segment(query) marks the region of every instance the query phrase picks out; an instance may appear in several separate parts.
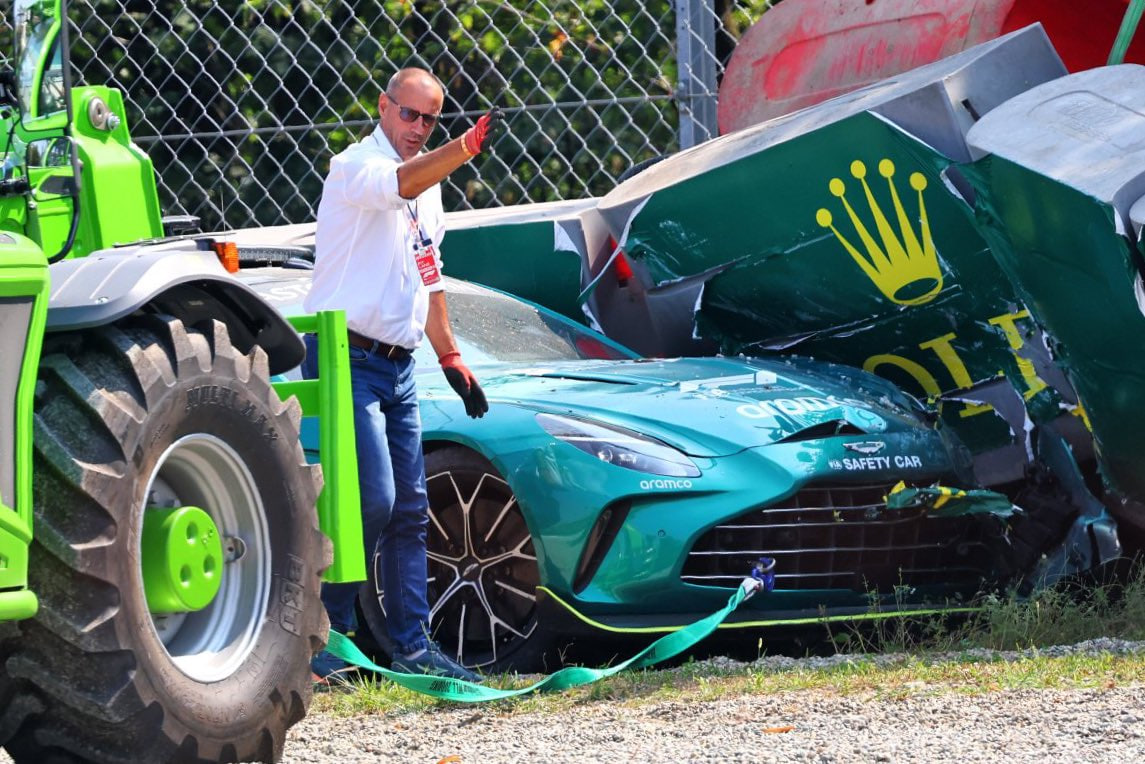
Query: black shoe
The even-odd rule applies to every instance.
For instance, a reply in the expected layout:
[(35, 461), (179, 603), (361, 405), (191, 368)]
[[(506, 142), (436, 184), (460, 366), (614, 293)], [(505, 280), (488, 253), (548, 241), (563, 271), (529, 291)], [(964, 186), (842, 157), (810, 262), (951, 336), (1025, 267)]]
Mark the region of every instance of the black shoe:
[(392, 671), (415, 674), (423, 674), (453, 678), (474, 683), (481, 683), (483, 679), (442, 653), (438, 645), (431, 643), (426, 650), (415, 658), (395, 657), (391, 666)]

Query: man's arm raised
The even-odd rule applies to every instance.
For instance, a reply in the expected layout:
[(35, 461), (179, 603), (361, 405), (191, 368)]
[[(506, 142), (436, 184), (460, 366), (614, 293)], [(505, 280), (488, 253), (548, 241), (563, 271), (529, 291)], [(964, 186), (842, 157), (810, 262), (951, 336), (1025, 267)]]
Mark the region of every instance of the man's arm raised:
[(487, 148), (492, 130), (503, 117), (500, 108), (494, 108), (479, 118), (476, 124), (459, 137), (433, 150), (407, 160), (398, 167), (397, 174), (399, 195), (406, 199), (413, 199), (432, 186), (440, 182), (467, 161)]

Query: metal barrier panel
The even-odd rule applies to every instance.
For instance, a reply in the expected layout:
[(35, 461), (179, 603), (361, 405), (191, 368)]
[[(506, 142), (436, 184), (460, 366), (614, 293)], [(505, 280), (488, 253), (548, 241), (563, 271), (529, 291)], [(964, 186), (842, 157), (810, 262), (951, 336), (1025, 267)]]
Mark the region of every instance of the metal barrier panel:
[[(608, 192), (629, 166), (714, 136), (715, 86), (738, 36), (776, 0), (512, 0), (507, 2), (443, 0), (186, 0), (74, 0), (70, 5), (73, 68), (76, 84), (106, 84), (124, 91), (134, 138), (154, 159), (164, 214), (197, 214), (209, 229), (305, 222), (314, 218), (329, 158), (373, 125), (378, 92), (397, 68), (413, 64), (431, 69), (447, 87), (444, 116), (431, 143), (460, 133), (493, 104), (506, 108), (509, 124), (490, 153), (455, 173), (444, 186), (448, 210), (595, 196)], [(4, 0), (0, 50), (10, 51), (10, 0)]]

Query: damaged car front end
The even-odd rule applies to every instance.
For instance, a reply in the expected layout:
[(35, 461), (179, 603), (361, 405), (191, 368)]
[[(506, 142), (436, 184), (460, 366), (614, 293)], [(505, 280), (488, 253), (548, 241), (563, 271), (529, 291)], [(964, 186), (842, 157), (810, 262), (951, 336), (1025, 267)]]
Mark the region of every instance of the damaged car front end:
[[(641, 359), (617, 347), (603, 354), (599, 334), (505, 295), (452, 281), (448, 287), (454, 335), (490, 400), (490, 413), (472, 421), (429, 357), (418, 380), (431, 509), (430, 570), (435, 635), (465, 663), (493, 670), (532, 670), (552, 663), (553, 657), (576, 634), (653, 634), (673, 630), (718, 609), (759, 558), (774, 559), (775, 590), (746, 602), (721, 628), (742, 629), (967, 607), (976, 592), (1017, 580), (1014, 529), (1021, 518), (1005, 496), (971, 491), (972, 456), (928, 410), (893, 385), (859, 369), (804, 359), (712, 358)], [(943, 507), (912, 497), (887, 506), (898, 482), (915, 489), (954, 488)], [(375, 634), (384, 611), (385, 593), (371, 588), (363, 608)], [(564, 338), (559, 344), (541, 339), (546, 331)]]

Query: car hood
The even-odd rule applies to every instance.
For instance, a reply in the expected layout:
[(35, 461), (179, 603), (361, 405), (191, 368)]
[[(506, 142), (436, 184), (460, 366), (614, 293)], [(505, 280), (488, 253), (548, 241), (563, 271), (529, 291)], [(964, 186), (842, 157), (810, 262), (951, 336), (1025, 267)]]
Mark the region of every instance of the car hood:
[[(474, 365), (474, 370), (493, 406), (508, 404), (591, 419), (633, 429), (666, 442), (693, 456), (723, 456), (749, 448), (790, 440), (807, 440), (839, 434), (877, 434), (925, 429), (920, 406), (884, 381), (850, 368), (802, 360), (772, 361), (757, 359), (695, 358), (670, 360), (573, 362), (526, 366), (493, 364)], [(431, 374), (418, 385), (423, 397), (455, 396), (439, 374)]]

